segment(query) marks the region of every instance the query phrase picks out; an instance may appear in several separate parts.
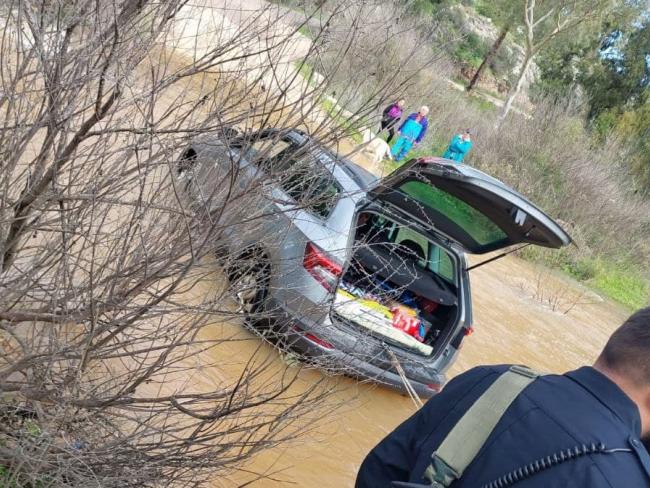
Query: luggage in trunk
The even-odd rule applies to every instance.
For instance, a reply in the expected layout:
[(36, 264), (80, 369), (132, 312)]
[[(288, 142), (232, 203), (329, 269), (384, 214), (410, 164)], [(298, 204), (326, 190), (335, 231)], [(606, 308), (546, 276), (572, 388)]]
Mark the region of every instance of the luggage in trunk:
[(367, 212), (360, 214), (354, 254), (336, 292), (334, 312), (347, 322), (364, 329), (382, 340), (425, 356), (432, 355), (435, 342), (442, 332), (456, 318), (457, 300), (455, 287), (430, 269), (431, 253), (437, 246), (423, 235), (400, 225), (378, 214)]

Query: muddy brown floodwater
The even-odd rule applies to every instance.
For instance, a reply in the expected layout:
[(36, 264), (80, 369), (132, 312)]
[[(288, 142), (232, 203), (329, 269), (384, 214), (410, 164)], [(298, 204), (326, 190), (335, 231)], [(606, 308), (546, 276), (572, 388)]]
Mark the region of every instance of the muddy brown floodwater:
[[(496, 363), (523, 363), (546, 372), (562, 372), (593, 361), (611, 332), (627, 316), (627, 311), (599, 297), (571, 280), (517, 258), (508, 257), (472, 271), (475, 333), (466, 338), (461, 354), (449, 373), (452, 377), (476, 365)], [(338, 389), (331, 398), (344, 404), (336, 413), (326, 415), (312, 426), (313, 431), (293, 443), (259, 454), (247, 468), (257, 473), (273, 473), (274, 481), (267, 479), (256, 481), (251, 486), (265, 487), (290, 486), (328, 488), (352, 486), (358, 466), (369, 449), (387, 433), (415, 411), (416, 407), (409, 398), (385, 388), (367, 384), (359, 384), (349, 378), (338, 378)], [(258, 345), (258, 338), (231, 344), (233, 357), (247, 358)], [(226, 479), (215, 480), (214, 487), (239, 486), (251, 480), (255, 475), (238, 474)], [(319, 379), (319, 372), (309, 371), (304, 379), (306, 383)]]

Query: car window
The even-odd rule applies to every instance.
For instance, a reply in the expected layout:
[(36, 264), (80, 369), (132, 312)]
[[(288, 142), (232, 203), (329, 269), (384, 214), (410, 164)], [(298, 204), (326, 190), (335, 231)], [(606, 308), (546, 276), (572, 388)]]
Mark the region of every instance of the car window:
[(370, 245), (388, 245), (396, 244), (407, 247), (414, 253), (410, 255), (421, 256), (416, 262), (421, 268), (431, 271), (453, 285), (457, 286), (457, 281), (455, 261), (449, 252), (442, 247), (429, 240), (425, 235), (409, 227), (397, 223), (379, 214), (369, 213), (369, 217), (361, 227), (364, 240)]
[(325, 153), (306, 149), (293, 145), (275, 157), (272, 166), (272, 177), (277, 180), (281, 188), (294, 200), (305, 209), (323, 218), (329, 216), (339, 197), (341, 190), (329, 169), (334, 163)]
[[(396, 236), (394, 242), (397, 244), (408, 242), (422, 251), (416, 253), (423, 258), (428, 254), (427, 250), (429, 246), (429, 241), (421, 234), (407, 227), (398, 226)], [(422, 267), (426, 266), (422, 258), (419, 262)]]
[(263, 138), (257, 140), (250, 145), (248, 155), (249, 161), (259, 164), (263, 161), (267, 161), (271, 160), (291, 146), (290, 142), (286, 140), (271, 138)]
[(435, 273), (451, 283), (455, 283), (455, 269), (453, 261), (448, 252), (441, 247), (430, 241), (423, 235), (408, 227), (397, 225), (394, 229), (393, 241), (397, 244), (409, 241), (418, 245), (426, 256), (426, 262), (419, 259), (418, 265)]
[(455, 283), (456, 281), (455, 269), (453, 261), (449, 253), (439, 246), (431, 244), (429, 248), (429, 254), (427, 266), (428, 268), (451, 283)]
[(419, 204), (433, 209), (458, 226), (476, 242), (480, 245), (486, 245), (506, 239), (508, 235), (489, 218), (478, 210), (459, 198), (429, 184), (418, 181), (409, 181), (400, 186), (400, 191), (406, 194)]

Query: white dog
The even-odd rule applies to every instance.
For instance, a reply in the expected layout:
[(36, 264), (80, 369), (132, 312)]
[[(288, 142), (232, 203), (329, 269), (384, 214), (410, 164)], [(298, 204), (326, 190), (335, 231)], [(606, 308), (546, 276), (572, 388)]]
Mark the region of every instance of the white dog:
[(367, 128), (362, 129), (363, 144), (361, 146), (361, 151), (369, 156), (373, 164), (378, 165), (384, 158), (392, 159), (390, 147), (385, 141), (379, 138)]

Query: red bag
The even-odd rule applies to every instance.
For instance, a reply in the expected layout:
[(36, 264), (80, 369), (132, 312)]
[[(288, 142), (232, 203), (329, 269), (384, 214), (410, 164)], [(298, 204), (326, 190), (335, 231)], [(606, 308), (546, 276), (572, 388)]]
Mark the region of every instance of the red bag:
[(398, 306), (391, 309), (393, 314), (392, 323), (393, 327), (403, 331), (420, 341), (424, 340), (419, 336), (420, 326), (420, 320), (412, 309)]

